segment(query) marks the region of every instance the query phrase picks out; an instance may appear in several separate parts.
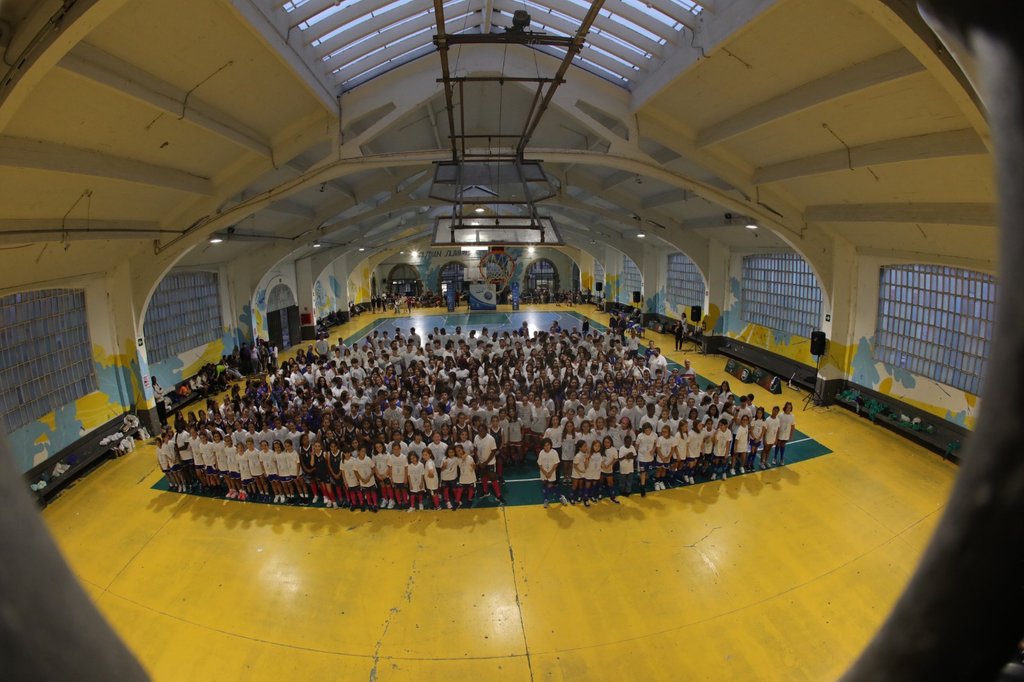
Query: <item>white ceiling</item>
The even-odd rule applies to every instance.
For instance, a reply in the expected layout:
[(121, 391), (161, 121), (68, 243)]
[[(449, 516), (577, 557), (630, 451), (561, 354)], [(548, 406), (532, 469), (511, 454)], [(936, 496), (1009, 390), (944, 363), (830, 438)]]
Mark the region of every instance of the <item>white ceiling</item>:
[[(422, 0), (283, 3), (277, 0), (94, 0), (88, 13), (30, 55), (24, 83), (0, 92), (0, 243), (5, 266), (0, 289), (45, 278), (103, 271), (123, 262), (151, 263), (156, 277), (173, 264), (210, 265), (270, 247), (287, 259), (307, 254), (314, 239), (348, 250), (427, 230), (436, 207), (425, 199), (432, 158), (444, 158), (449, 131), (431, 29), (413, 35), (421, 52), (376, 54), (401, 42), (401, 32), (432, 19), (432, 2)], [(686, 0), (609, 0), (587, 47), (531, 140), (528, 156), (541, 159), (562, 193), (545, 208), (578, 232), (590, 231), (606, 242), (634, 239), (639, 226), (666, 246), (702, 257), (714, 241), (732, 248), (796, 248), (814, 260), (839, 239), (860, 248), (994, 262), (994, 185), (988, 135), (976, 106), (930, 45), (888, 15), (881, 0), (714, 0), (691, 12)], [(534, 93), (515, 83), (466, 86), (466, 131), (519, 132)], [(558, 59), (527, 47), (488, 45), (452, 49), (455, 74), (552, 75)], [(24, 47), (62, 3), (6, 0), (0, 17), (13, 31), (10, 48)], [(479, 33), (508, 26), (507, 11), (523, 7), (498, 0), (462, 0), (445, 9), (450, 18), (470, 8), (459, 29)], [(624, 67), (593, 48), (612, 45), (623, 55), (645, 35), (616, 15), (645, 21), (655, 36), (636, 69)], [(586, 12), (583, 0), (550, 0), (530, 5), (535, 28)], [(333, 59), (318, 58), (316, 40), (343, 17), (362, 17), (331, 51), (352, 45)], [(371, 61), (391, 54), (392, 60), (371, 73), (334, 72), (358, 54)], [(260, 238), (209, 246), (206, 237), (229, 227)], [(658, 7), (693, 27), (654, 27)], [(747, 214), (763, 223), (756, 233), (740, 226)]]

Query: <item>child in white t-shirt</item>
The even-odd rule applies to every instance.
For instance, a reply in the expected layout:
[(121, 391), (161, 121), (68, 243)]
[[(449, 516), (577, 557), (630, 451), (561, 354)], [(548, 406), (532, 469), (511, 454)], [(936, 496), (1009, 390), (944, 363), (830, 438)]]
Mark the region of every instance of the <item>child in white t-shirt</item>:
[[(542, 442), (542, 446), (538, 456), (538, 463), (542, 488), (544, 508), (548, 508), (551, 501), (558, 492), (558, 469), (560, 460), (559, 453), (553, 447), (552, 439), (546, 436)], [(567, 504), (567, 499), (563, 495), (559, 497), (563, 505)]]

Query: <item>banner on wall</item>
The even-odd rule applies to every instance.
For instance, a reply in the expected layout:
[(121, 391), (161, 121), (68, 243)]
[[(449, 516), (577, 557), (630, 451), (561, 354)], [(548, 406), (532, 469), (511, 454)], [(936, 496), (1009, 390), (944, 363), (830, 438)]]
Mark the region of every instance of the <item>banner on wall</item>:
[(513, 311), (518, 311), (520, 308), (520, 288), (518, 282), (513, 281), (510, 285), (511, 306)]
[(469, 287), (469, 302), (471, 310), (496, 310), (496, 304), (497, 298), (495, 284), (488, 282), (472, 282)]
[(448, 286), (446, 293), (447, 306), (448, 312), (454, 312), (456, 308), (456, 292), (454, 286)]

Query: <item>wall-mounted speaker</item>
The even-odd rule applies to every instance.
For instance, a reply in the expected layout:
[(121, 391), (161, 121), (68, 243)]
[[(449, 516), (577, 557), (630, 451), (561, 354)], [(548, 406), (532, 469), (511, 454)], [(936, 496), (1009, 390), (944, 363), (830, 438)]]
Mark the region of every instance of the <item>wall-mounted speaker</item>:
[(690, 321), (696, 323), (701, 322), (703, 318), (702, 311), (702, 306), (698, 305), (690, 306)]
[(599, 293), (602, 292), (603, 288), (603, 282), (599, 281), (598, 280), (595, 284), (595, 291)]
[(642, 302), (642, 298), (641, 293), (640, 291), (634, 291), (632, 294), (632, 299), (633, 303), (640, 303)]
[(810, 353), (815, 356), (819, 357), (825, 355), (827, 339), (825, 333), (819, 330), (820, 331), (813, 331), (810, 336)]

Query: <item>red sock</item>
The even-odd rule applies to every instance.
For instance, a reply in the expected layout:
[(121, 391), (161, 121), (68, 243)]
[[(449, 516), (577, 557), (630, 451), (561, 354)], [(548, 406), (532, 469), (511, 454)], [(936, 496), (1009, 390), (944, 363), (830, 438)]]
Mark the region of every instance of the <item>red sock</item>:
[(446, 503), (450, 503), (450, 490), (448, 487), (444, 487), (442, 491)]
[(460, 505), (462, 501), (463, 491), (462, 485), (454, 490), (455, 494), (456, 502)]
[(374, 489), (369, 492), (370, 499), (370, 503), (374, 506), (378, 506), (378, 494)]
[(436, 508), (440, 507), (440, 502), (438, 494), (436, 492), (431, 495), (434, 506)]
[(468, 499), (471, 503), (474, 498), (475, 492), (475, 485), (469, 485), (468, 487), (467, 485), (468, 491)]
[(501, 486), (499, 481), (495, 479), (491, 482), (492, 484), (495, 495), (500, 498), (502, 495), (501, 490)]
[(324, 497), (332, 502), (335, 502), (334, 492), (331, 490), (332, 486), (328, 484), (321, 484), (321, 487)]

